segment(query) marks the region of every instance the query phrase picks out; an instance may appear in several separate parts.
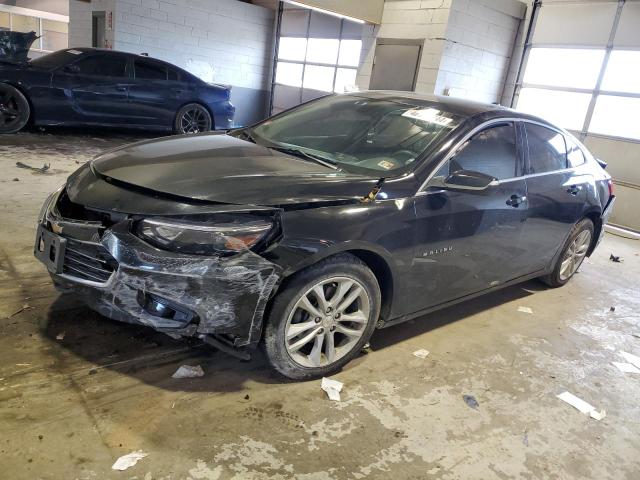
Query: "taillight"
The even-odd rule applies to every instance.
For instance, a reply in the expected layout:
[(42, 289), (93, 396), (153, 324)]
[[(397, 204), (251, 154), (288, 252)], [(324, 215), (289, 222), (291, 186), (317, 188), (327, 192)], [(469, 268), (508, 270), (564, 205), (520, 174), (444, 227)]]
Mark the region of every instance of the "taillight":
[(608, 185), (609, 197), (612, 197), (614, 194), (614, 187), (613, 180), (611, 179), (608, 180)]

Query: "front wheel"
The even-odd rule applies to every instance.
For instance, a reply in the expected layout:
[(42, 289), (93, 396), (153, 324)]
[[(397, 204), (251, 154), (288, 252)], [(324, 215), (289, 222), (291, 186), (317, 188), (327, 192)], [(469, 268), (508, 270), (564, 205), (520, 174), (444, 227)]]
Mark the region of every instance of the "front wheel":
[(177, 133), (184, 134), (198, 133), (212, 130), (212, 118), (205, 106), (195, 103), (184, 105), (177, 113), (174, 128)]
[(550, 274), (540, 278), (544, 283), (552, 287), (558, 287), (567, 283), (577, 271), (581, 265), (588, 251), (592, 241), (594, 232), (594, 223), (589, 219), (583, 219), (574, 226), (557, 260), (553, 270)]
[(25, 96), (16, 88), (8, 84), (0, 83), (0, 134), (14, 133), (19, 131), (26, 125), (29, 120), (30, 114), (30, 106)]
[(340, 369), (358, 354), (373, 333), (380, 309), (380, 290), (375, 276), (365, 264), (352, 255), (342, 254), (325, 260), (299, 273), (276, 297), (269, 314), (265, 331), (265, 349), (270, 363), (286, 377), (299, 380), (331, 375)]

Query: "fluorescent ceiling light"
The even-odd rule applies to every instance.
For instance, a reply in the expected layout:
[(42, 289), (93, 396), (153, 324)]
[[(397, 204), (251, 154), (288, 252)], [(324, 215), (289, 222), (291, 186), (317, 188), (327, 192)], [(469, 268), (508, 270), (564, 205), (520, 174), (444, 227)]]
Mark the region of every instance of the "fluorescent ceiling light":
[(341, 14), (314, 6), (305, 4), (297, 1), (291, 0), (285, 0), (287, 3), (319, 12), (325, 14), (336, 17), (344, 19), (361, 24), (364, 24), (366, 21), (359, 19), (349, 16)]

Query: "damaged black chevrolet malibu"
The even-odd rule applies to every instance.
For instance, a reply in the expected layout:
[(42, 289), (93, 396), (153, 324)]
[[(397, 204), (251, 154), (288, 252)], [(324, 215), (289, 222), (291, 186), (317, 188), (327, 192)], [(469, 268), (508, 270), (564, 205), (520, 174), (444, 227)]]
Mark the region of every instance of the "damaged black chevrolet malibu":
[(496, 106), (396, 92), (364, 92), (322, 98), (292, 109), (249, 128), (140, 142), (107, 152), (77, 170), (60, 190), (48, 197), (40, 216), (34, 254), (47, 266), (57, 287), (80, 295), (91, 308), (112, 319), (142, 324), (175, 336), (195, 336), (220, 347), (241, 352), (262, 343), (272, 365), (288, 378), (303, 379), (334, 373), (360, 352), (373, 331), (536, 276), (554, 288), (567, 282), (598, 243), (615, 199), (610, 178), (599, 162), (573, 136), (541, 119)]

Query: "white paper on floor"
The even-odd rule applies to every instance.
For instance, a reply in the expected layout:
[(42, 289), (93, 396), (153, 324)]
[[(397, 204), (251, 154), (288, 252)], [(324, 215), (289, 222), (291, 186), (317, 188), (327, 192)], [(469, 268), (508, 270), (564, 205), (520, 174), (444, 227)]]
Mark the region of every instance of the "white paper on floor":
[(413, 352), (413, 355), (419, 358), (423, 358), (422, 359), (426, 358), (429, 354), (430, 353), (428, 350), (424, 349), (420, 349)]
[(626, 361), (634, 366), (639, 369), (640, 369), (640, 357), (637, 356), (626, 352), (621, 351), (620, 354), (624, 357)]
[(140, 460), (146, 457), (148, 454), (140, 450), (139, 451), (135, 451), (126, 455), (119, 457), (116, 461), (112, 466), (112, 470), (118, 470), (123, 471), (133, 466)]
[(339, 402), (341, 400), (340, 396), (340, 392), (343, 387), (343, 383), (339, 382), (339, 381), (323, 377), (321, 383), (321, 387), (327, 394), (330, 400)]
[(566, 391), (556, 396), (558, 398), (572, 406), (584, 414), (589, 414), (591, 418), (596, 420), (600, 420), (606, 416), (605, 410), (598, 411), (597, 409), (585, 401), (577, 397), (569, 392)]
[(612, 362), (613, 365), (618, 368), (621, 372), (626, 373), (640, 373), (640, 369), (630, 363), (616, 362)]
[(200, 365), (194, 366), (186, 365), (182, 365), (172, 376), (172, 378), (180, 379), (181, 378), (191, 378), (200, 377), (204, 376), (204, 372)]
[(517, 309), (518, 312), (524, 313), (533, 314), (533, 310), (529, 307), (523, 306), (519, 306)]

